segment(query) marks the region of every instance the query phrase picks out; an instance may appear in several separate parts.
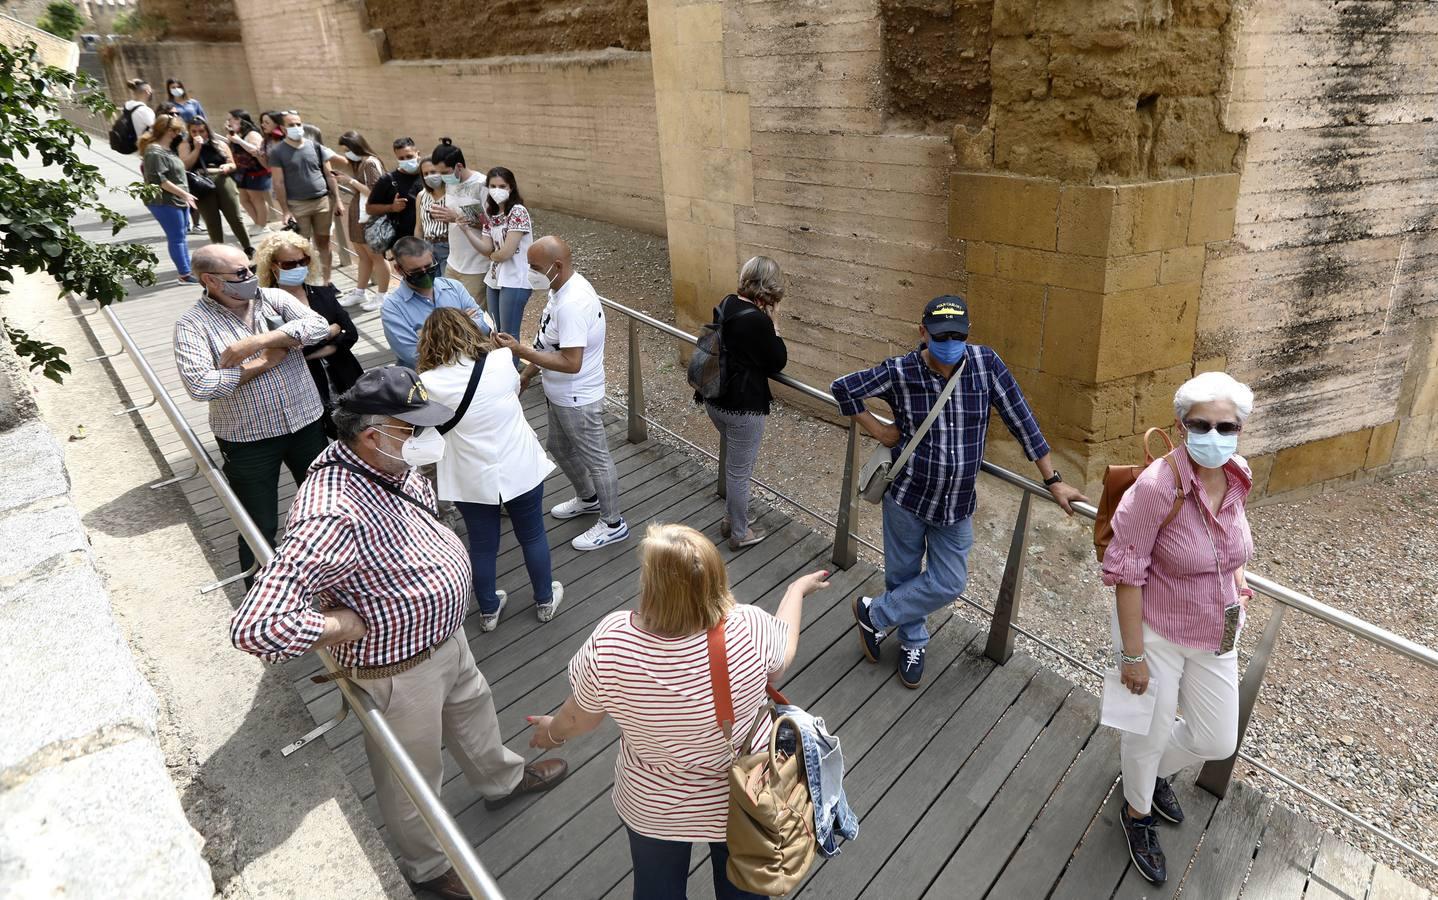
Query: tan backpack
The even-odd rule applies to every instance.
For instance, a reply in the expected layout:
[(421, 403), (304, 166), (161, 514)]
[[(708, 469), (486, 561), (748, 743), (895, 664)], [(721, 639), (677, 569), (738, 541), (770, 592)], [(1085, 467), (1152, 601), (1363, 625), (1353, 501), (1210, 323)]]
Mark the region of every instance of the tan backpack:
[(1103, 482), (1103, 490), (1097, 510), (1094, 526), (1094, 544), (1098, 560), (1102, 564), (1106, 548), (1113, 538), (1111, 518), (1125, 492), (1133, 485), (1139, 476), (1155, 459), (1148, 446), (1151, 435), (1157, 432), (1168, 446), (1168, 452), (1163, 457), (1174, 475), (1175, 495), (1172, 508), (1160, 527), (1169, 525), (1180, 511), (1183, 500), (1182, 482), (1178, 468), (1172, 457), (1174, 446), (1166, 431), (1159, 428), (1150, 428), (1144, 434), (1142, 444), (1145, 461), (1143, 465), (1110, 465), (1106, 467)]

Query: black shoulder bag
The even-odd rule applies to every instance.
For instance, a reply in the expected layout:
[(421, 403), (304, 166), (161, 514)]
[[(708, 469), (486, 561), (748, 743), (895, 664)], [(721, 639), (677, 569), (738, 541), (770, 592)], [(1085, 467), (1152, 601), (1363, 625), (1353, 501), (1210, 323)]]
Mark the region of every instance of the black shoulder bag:
[(458, 425), (468, 410), (481, 378), (487, 359), (487, 353), (477, 360), (474, 366), (465, 392), (451, 419), (435, 428), (439, 434), (444, 435)]

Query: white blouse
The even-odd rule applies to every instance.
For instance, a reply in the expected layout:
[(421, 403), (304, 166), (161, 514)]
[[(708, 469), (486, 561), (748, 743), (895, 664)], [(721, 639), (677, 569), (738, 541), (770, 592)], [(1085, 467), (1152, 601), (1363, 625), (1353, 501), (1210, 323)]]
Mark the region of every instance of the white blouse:
[[(464, 418), (445, 436), (446, 449), (438, 465), (438, 494), (441, 499), (494, 505), (516, 498), (537, 487), (555, 468), (526, 419), (518, 393), (519, 379), (510, 349), (498, 349), (490, 352), (476, 391)], [(424, 372), (420, 377), (432, 400), (457, 409), (468, 386), (474, 361), (466, 357), (457, 363)]]

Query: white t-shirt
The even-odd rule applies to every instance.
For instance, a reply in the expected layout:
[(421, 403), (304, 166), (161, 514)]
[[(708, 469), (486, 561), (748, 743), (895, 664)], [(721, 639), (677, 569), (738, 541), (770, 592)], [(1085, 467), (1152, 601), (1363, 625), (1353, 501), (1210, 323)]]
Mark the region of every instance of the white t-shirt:
[(523, 205), (515, 205), (503, 219), (496, 220), (487, 230), (497, 249), (503, 245), (509, 232), (516, 231), (521, 233), (520, 242), (513, 256), (506, 260), (494, 262), (485, 283), (491, 287), (531, 289), (527, 252), (533, 240), (531, 216)]
[(605, 392), (604, 350), (606, 319), (597, 294), (585, 277), (575, 271), (559, 291), (552, 291), (542, 315), (534, 346), (537, 350), (554, 352), (564, 348), (583, 347), (583, 356), (580, 371), (572, 375), (544, 369), (542, 377), (546, 398), (555, 405), (570, 407), (584, 406), (602, 400)]
[[(510, 349), (490, 351), (479, 384), (463, 419), (445, 435), (445, 452), (438, 465), (438, 495), (442, 500), (494, 504), (515, 499), (535, 488), (555, 469), (527, 420), (518, 394), (519, 377)], [(421, 373), (420, 379), (432, 399), (457, 410), (468, 385), (474, 362), (464, 357), (460, 362)]]
[(126, 107), (130, 115), (137, 139), (148, 131), (155, 121), (155, 111), (143, 102), (131, 100), (127, 102)]
[[(486, 273), (490, 263), (469, 240), (458, 223), (449, 225), (449, 238), (450, 254), (446, 267), (460, 274), (471, 275)], [(456, 185), (447, 185), (443, 206), (461, 212), (464, 207), (481, 203), (485, 192), (486, 179), (479, 174), (471, 172), (470, 177)]]

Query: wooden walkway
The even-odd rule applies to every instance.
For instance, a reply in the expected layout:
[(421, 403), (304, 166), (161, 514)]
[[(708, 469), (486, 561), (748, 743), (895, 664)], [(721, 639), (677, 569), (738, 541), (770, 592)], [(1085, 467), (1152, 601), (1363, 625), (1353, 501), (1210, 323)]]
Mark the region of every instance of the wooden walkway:
[[(983, 640), (973, 625), (947, 611), (935, 614), (927, 677), (920, 690), (906, 690), (895, 680), (891, 645), (881, 665), (863, 663), (850, 612), (850, 597), (882, 591), (882, 572), (862, 564), (833, 575), (831, 589), (811, 596), (805, 606), (799, 656), (782, 689), (792, 700), (824, 718), (843, 742), (849, 800), (861, 819), (861, 835), (836, 858), (816, 865), (797, 896), (820, 898), (1163, 898), (1182, 892), (1184, 898), (1424, 898), (1430, 895), (1240, 782), (1221, 803), (1180, 776), (1177, 790), (1188, 820), (1160, 830), (1171, 874), (1168, 884), (1154, 888), (1133, 870), (1117, 821), (1119, 760), (1115, 732), (1097, 726), (1097, 698), (1021, 653), (1001, 668), (982, 657)], [(616, 418), (609, 432), (634, 539), (598, 551), (578, 554), (568, 543), (589, 521), (549, 522), (555, 577), (566, 585), (566, 599), (551, 623), (538, 624), (518, 547), (506, 527), (498, 573), (511, 598), (498, 630), (481, 635), (473, 606), (465, 629), (479, 666), (493, 686), (505, 741), (532, 759), (524, 717), (554, 710), (568, 694), (565, 665), (601, 616), (634, 603), (638, 578), (635, 546), (646, 522), (688, 522), (717, 541), (722, 505), (714, 490), (714, 474), (679, 452), (652, 442), (631, 446)], [(560, 749), (572, 773), (555, 791), (489, 813), (450, 759), (442, 797), (510, 900), (626, 898), (631, 888), (627, 840), (609, 798), (618, 732), (608, 724)], [(788, 580), (827, 564), (828, 541), (776, 511), (766, 509), (758, 521), (772, 536), (736, 554), (721, 544), (737, 597), (773, 611)], [(140, 290), (117, 311), (198, 432), (211, 444), (203, 405), (189, 400), (178, 384), (170, 344), (172, 322), (197, 296), (192, 286)], [(202, 478), (183, 483), (183, 494), (227, 576), (235, 571), (234, 530)], [(326, 738), (381, 828), (359, 729), (351, 717)], [(339, 703), (336, 689), (309, 682), (316, 661), (306, 658), (287, 664), (294, 683), (318, 723), (332, 717)], [(178, 475), (191, 471), (187, 456), (162, 413), (143, 412), (158, 452)], [(365, 365), (388, 363), (375, 313), (358, 316)], [(130, 364), (117, 358), (112, 361), (123, 399), (140, 404), (149, 397)], [(690, 897), (713, 897), (702, 846), (695, 852)], [(544, 435), (543, 400), (532, 392), (524, 400), (529, 420)], [(573, 496), (562, 475), (546, 482), (547, 505)], [(155, 241), (155, 224), (141, 214), (125, 237)], [(101, 319), (90, 318), (98, 347), (118, 346)], [(300, 766), (315, 747), (271, 764)], [(286, 475), (284, 502), (294, 493)]]

